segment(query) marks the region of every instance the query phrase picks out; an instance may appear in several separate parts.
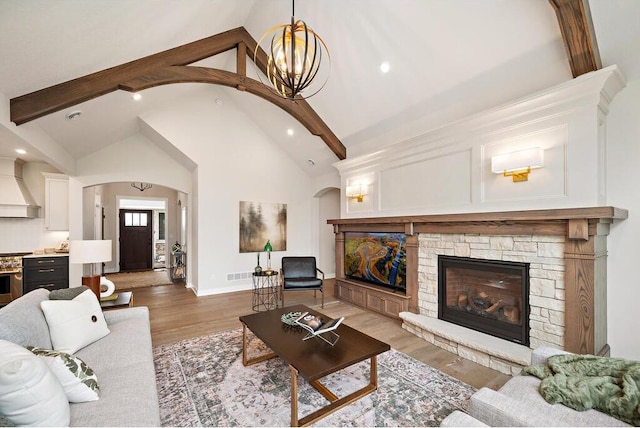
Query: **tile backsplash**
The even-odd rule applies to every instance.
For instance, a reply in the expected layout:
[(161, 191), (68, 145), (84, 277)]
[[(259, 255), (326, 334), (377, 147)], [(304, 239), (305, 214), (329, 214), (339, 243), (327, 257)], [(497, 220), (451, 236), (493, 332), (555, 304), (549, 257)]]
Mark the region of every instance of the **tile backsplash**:
[(44, 224), (45, 218), (26, 219), (24, 218), (0, 218), (0, 253), (23, 252), (31, 252), (38, 249), (51, 248), (57, 248), (61, 242), (68, 238), (68, 231), (46, 231)]

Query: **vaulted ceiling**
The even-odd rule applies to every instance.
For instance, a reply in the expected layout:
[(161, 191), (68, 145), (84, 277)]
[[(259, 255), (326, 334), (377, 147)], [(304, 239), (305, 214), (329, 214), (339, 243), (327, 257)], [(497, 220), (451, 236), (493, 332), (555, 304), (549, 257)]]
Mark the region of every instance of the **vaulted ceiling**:
[[(563, 0), (297, 0), (296, 17), (304, 20), (325, 40), (331, 52), (332, 72), (325, 89), (307, 101), (346, 147), (349, 158), (412, 135), (413, 129), (435, 128), (481, 110), (501, 104), (573, 78), (569, 60), (580, 56), (567, 51), (553, 5), (562, 6)], [(0, 4), (0, 50), (3, 60), (0, 69), (0, 90), (7, 100), (238, 27), (244, 26), (255, 39), (271, 26), (289, 21), (291, 4), (288, 0), (55, 0), (3, 0)], [(136, 117), (151, 109), (169, 108), (174, 100), (194, 94), (211, 93), (211, 100), (238, 106), (313, 177), (331, 171), (337, 156), (330, 147), (277, 107), (247, 93), (219, 86), (189, 83), (145, 89), (142, 102), (134, 103), (127, 92), (117, 91), (44, 116), (19, 126), (43, 131), (75, 158), (80, 158), (140, 130)], [(640, 42), (640, 31), (634, 21), (640, 14), (640, 2), (633, 0), (591, 0), (586, 4), (591, 13), (602, 65), (618, 64), (629, 81), (640, 77)], [(200, 61), (198, 65), (235, 71), (235, 51)], [(16, 143), (10, 126), (0, 126), (0, 155), (10, 155)], [(83, 111), (82, 120), (69, 122), (65, 115), (76, 108)], [(390, 63), (390, 73), (382, 73), (379, 67), (384, 60)], [(295, 138), (287, 137), (286, 128), (295, 129)], [(315, 159), (316, 168), (309, 168), (306, 159)], [(564, 35), (569, 42), (574, 35)]]

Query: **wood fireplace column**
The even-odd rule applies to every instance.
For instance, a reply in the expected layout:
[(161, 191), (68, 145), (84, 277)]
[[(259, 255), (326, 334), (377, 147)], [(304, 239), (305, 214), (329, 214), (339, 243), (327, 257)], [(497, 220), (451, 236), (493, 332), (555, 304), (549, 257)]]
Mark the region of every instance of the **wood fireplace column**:
[(407, 234), (405, 243), (407, 264), (406, 281), (406, 290), (407, 296), (410, 296), (409, 305), (409, 311), (415, 313), (419, 313), (418, 302), (418, 271), (419, 245), (418, 234), (413, 232), (413, 227), (411, 227), (411, 234)]
[(611, 220), (607, 219), (578, 219), (569, 221), (565, 247), (565, 350), (570, 352), (584, 354), (608, 355), (610, 350), (607, 340), (607, 275), (606, 271), (607, 261), (607, 237)]

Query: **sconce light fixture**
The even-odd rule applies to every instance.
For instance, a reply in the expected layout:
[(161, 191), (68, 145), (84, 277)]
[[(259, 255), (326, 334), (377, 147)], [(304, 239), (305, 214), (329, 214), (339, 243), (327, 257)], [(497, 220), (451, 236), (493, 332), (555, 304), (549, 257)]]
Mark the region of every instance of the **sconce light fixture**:
[(356, 199), (358, 203), (363, 202), (364, 196), (366, 196), (368, 189), (366, 184), (360, 184), (356, 185), (350, 186), (347, 189), (347, 197), (350, 199)]
[(502, 174), (506, 177), (511, 176), (514, 182), (528, 181), (528, 175), (532, 169), (540, 168), (544, 166), (544, 150), (541, 148), (531, 148), (529, 149), (493, 156), (491, 157), (491, 172), (498, 174)]

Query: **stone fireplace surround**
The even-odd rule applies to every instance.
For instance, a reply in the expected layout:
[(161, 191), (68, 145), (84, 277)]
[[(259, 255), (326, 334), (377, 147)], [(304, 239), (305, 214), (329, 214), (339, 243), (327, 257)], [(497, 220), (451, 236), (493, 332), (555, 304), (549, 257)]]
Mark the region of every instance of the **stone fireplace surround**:
[(438, 319), (438, 254), (487, 260), (513, 261), (530, 263), (529, 318), (530, 350), (544, 345), (564, 349), (564, 336), (565, 288), (564, 281), (565, 267), (564, 256), (565, 236), (527, 235), (442, 234), (426, 233), (419, 234), (418, 303), (420, 317), (402, 316), (407, 329), (434, 344), (486, 366), (511, 374), (530, 361), (529, 349), (506, 341), (489, 339), (486, 334), (472, 331), (457, 333), (458, 329), (443, 321), (433, 321)]
[[(339, 246), (343, 241), (341, 234), (346, 231), (404, 231), (407, 235), (407, 295), (410, 299), (408, 312), (400, 313), (404, 328), (432, 343), (468, 359), (508, 374), (517, 373), (522, 366), (529, 363), (531, 350), (543, 345), (549, 345), (572, 352), (606, 355), (609, 351), (606, 336), (606, 276), (607, 238), (610, 222), (627, 218), (628, 212), (622, 208), (600, 207), (395, 217), (328, 220), (336, 234), (336, 276), (342, 278), (344, 249)], [(519, 345), (437, 319), (437, 254), (441, 254), (486, 259), (530, 262), (530, 348)]]

